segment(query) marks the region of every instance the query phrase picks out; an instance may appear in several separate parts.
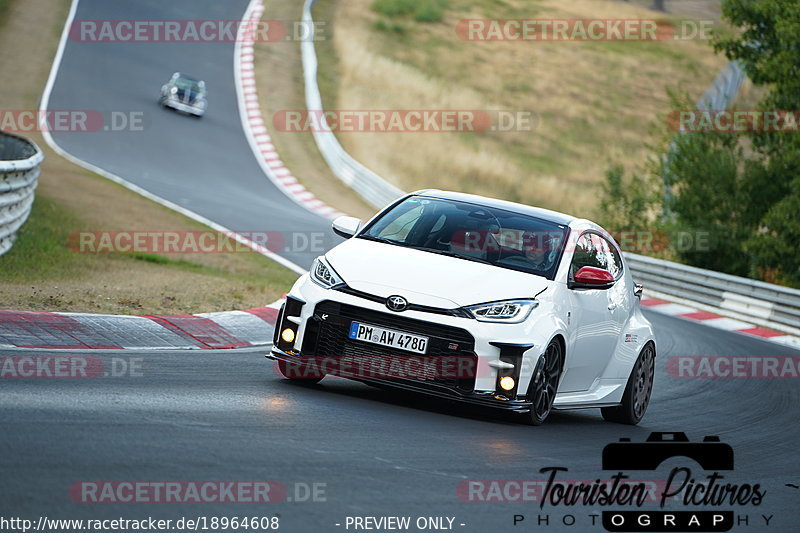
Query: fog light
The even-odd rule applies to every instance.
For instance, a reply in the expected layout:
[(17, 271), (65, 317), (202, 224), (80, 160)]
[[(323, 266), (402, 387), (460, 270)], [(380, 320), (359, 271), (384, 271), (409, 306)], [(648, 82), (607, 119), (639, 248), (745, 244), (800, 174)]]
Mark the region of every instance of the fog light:
[(291, 343), (293, 342), (295, 338), (295, 334), (294, 330), (290, 328), (287, 328), (282, 331), (281, 336), (282, 340), (286, 342), (287, 343)]
[(515, 386), (515, 382), (514, 377), (506, 376), (501, 378), (499, 383), (501, 388), (507, 391), (512, 390)]

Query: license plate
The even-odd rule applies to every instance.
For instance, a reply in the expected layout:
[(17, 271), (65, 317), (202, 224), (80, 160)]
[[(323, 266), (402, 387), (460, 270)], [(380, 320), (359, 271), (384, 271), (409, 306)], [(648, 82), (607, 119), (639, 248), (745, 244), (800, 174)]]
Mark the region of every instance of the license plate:
[(368, 324), (356, 322), (352, 322), (350, 327), (349, 338), (352, 339), (395, 348), (422, 354), (426, 353), (429, 338), (427, 337), (409, 334)]

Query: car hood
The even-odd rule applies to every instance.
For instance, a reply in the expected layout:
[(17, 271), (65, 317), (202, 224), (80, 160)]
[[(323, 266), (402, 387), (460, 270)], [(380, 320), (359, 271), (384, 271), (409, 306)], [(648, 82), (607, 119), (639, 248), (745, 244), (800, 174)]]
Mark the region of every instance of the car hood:
[(328, 252), (326, 258), (334, 269), (351, 288), (383, 297), (394, 295), (404, 296), (410, 303), (435, 307), (452, 308), (499, 300), (532, 297), (554, 283), (542, 277), (471, 261), (357, 238), (351, 238)]

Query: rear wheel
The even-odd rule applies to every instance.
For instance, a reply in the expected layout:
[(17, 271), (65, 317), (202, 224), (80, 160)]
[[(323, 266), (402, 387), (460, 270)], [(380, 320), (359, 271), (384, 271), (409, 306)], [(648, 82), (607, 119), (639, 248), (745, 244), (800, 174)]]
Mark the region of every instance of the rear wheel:
[(530, 384), (528, 397), (532, 404), (531, 409), (527, 416), (527, 422), (532, 425), (541, 425), (550, 414), (556, 394), (561, 373), (563, 358), (563, 351), (560, 343), (554, 339), (550, 343), (536, 364)]
[(290, 381), (312, 385), (317, 383), (325, 376), (319, 370), (300, 363), (294, 363), (281, 360), (277, 360), (276, 364), (278, 372), (282, 377)]
[(633, 425), (638, 424), (644, 416), (648, 407), (653, 388), (655, 363), (655, 348), (652, 343), (648, 343), (641, 352), (632, 371), (623, 394), (622, 402), (619, 406), (602, 408), (601, 412), (604, 419), (611, 422)]

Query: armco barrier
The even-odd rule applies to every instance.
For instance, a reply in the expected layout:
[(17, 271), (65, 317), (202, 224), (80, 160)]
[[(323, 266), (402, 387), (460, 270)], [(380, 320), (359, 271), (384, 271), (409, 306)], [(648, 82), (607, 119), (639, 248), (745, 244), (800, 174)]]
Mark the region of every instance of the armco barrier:
[(738, 61), (731, 61), (718, 75), (710, 87), (701, 97), (697, 103), (697, 108), (701, 110), (724, 110), (730, 108), (737, 96), (743, 83), (747, 77), (741, 65)]
[(679, 299), (718, 310), (726, 315), (760, 325), (786, 330), (796, 334), (800, 332), (800, 290), (775, 285), (644, 256), (627, 253), (626, 259), (636, 281), (645, 285), (645, 294), (661, 293), (668, 298)]
[(39, 166), (45, 157), (38, 146), (24, 138), (0, 132), (0, 255), (6, 253), (13, 245), (17, 232), (29, 216), (34, 199), (34, 191), (37, 185), (40, 172)]
[[(763, 326), (785, 330), (800, 335), (800, 291), (747, 279), (633, 254), (625, 254), (636, 281), (644, 284), (647, 295), (682, 301), (718, 311), (726, 315)], [(314, 135), (318, 148), (335, 175), (372, 205), (380, 209), (402, 195), (402, 191), (356, 161), (343, 149), (332, 132), (315, 132)], [(699, 109), (723, 109), (728, 107), (738, 93), (746, 76), (738, 63), (730, 62), (698, 102)], [(323, 109), (317, 81), (317, 58), (313, 39), (305, 39), (301, 45), (307, 110), (318, 111)], [(316, 0), (304, 0), (303, 22), (306, 27), (313, 28), (312, 8)]]
[[(325, 129), (323, 116), (323, 128), (314, 128), (313, 134), (317, 145), (326, 162), (336, 176), (361, 196), (373, 207), (382, 208), (406, 193), (389, 183), (350, 156), (339, 143), (332, 131), (315, 131), (319, 129)], [(303, 25), (311, 30), (311, 37), (303, 40), (301, 47), (307, 109), (319, 111), (323, 110), (321, 97), (317, 82), (317, 58), (313, 39), (314, 25), (311, 10), (316, 0), (306, 0), (303, 9)]]

